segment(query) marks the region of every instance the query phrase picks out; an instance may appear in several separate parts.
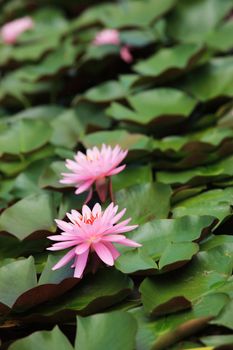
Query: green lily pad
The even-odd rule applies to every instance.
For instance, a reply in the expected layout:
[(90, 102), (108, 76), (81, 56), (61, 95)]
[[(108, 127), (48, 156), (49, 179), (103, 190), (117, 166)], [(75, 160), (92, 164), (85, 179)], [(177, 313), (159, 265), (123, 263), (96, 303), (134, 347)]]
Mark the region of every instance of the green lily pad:
[(102, 269), (93, 275), (86, 276), (82, 281), (78, 283), (78, 286), (71, 291), (68, 295), (64, 295), (60, 300), (49, 304), (49, 306), (38, 309), (38, 313), (47, 316), (51, 316), (57, 313), (66, 313), (68, 310), (74, 314), (78, 313), (84, 315), (99, 311), (124, 299), (131, 291), (133, 287), (133, 281), (127, 276), (114, 269)]
[(143, 1), (141, 0), (136, 2), (128, 2), (126, 7), (124, 4), (102, 4), (88, 10), (73, 23), (73, 28), (77, 29), (83, 26), (89, 25), (96, 22), (97, 20), (101, 22), (107, 27), (112, 28), (116, 28), (132, 26), (141, 27), (147, 27), (152, 21), (168, 11), (176, 2), (173, 0), (151, 0), (147, 1), (147, 6), (145, 6)]
[(72, 45), (72, 40), (68, 39), (61, 44), (55, 51), (51, 53), (38, 65), (31, 65), (25, 66), (17, 70), (18, 75), (22, 81), (34, 82), (43, 77), (48, 76), (54, 75), (60, 71), (60, 70), (70, 66), (75, 62), (75, 59), (79, 52), (80, 48), (76, 48), (76, 47)]
[(112, 177), (112, 183), (113, 191), (116, 192), (124, 188), (126, 188), (130, 187), (134, 185), (140, 185), (140, 184), (152, 182), (152, 171), (150, 167), (148, 166), (142, 166), (138, 167), (126, 167), (123, 172), (120, 173)]
[(12, 307), (19, 296), (28, 290), (36, 286), (37, 282), (35, 266), (33, 257), (29, 257), (28, 259), (18, 260), (1, 267), (0, 270), (0, 279), (1, 283), (0, 294), (0, 302), (9, 307)]
[(187, 68), (194, 56), (200, 51), (200, 47), (196, 45), (188, 44), (182, 44), (169, 48), (165, 48), (160, 50), (146, 60), (140, 61), (135, 65), (134, 64), (134, 69), (136, 72), (145, 76), (150, 76), (155, 77), (161, 75), (162, 73), (174, 70), (181, 70)]
[(54, 221), (55, 215), (55, 208), (54, 199), (47, 192), (42, 194), (37, 194), (26, 197), (5, 210), (0, 217), (0, 230), (5, 231), (12, 234), (22, 241), (24, 239), (35, 231), (46, 231), (55, 232), (56, 229)]
[(80, 139), (84, 136), (85, 132), (85, 127), (81, 120), (77, 115), (74, 110), (70, 109), (55, 118), (51, 123), (53, 131), (51, 138), (51, 143), (57, 146), (62, 146), (68, 148), (74, 148), (77, 144)]
[(157, 118), (165, 116), (177, 117), (188, 117), (196, 105), (196, 101), (192, 98), (181, 91), (175, 89), (169, 88), (159, 88), (141, 92), (131, 96), (127, 97), (127, 100), (131, 106), (135, 110), (131, 110), (117, 103), (113, 103), (107, 110), (107, 114), (115, 119), (120, 120), (128, 120), (136, 122), (142, 124), (147, 124)]
[(231, 97), (233, 94), (232, 82), (233, 76), (233, 58), (229, 56), (230, 57), (223, 57), (214, 59), (202, 66), (196, 69), (193, 73), (189, 74), (182, 84), (183, 89), (184, 89), (201, 101), (205, 102), (206, 101), (215, 98), (219, 96), (224, 96)]
[(137, 349), (149, 350), (153, 348), (157, 350), (161, 349), (165, 349), (183, 339), (186, 339), (208, 325), (211, 319), (219, 314), (219, 313), (229, 300), (227, 296), (221, 293), (216, 293), (214, 294), (204, 295), (194, 303), (192, 309), (182, 310), (178, 313), (174, 313), (153, 319), (147, 316), (142, 308), (138, 308), (129, 312), (137, 319), (138, 325), (138, 330), (136, 338)]
[(206, 336), (201, 338), (202, 343), (203, 343), (208, 346), (212, 346), (215, 347), (225, 345), (232, 345), (233, 343), (233, 335), (215, 335), (211, 336)]
[(123, 86), (117, 81), (109, 81), (90, 89), (84, 94), (84, 98), (90, 101), (95, 102), (107, 102), (125, 97), (126, 93), (127, 93)]
[[(166, 218), (169, 212), (170, 206), (170, 199), (171, 191), (170, 187), (162, 184), (156, 183), (147, 183), (126, 188), (121, 190), (116, 193), (116, 202), (120, 208), (127, 207), (127, 215), (131, 217), (133, 223), (141, 224), (151, 220), (155, 218), (159, 219), (162, 218)], [(135, 207), (135, 203), (139, 203), (141, 204)]]
[(209, 47), (219, 50), (224, 52), (230, 50), (233, 46), (233, 22), (229, 20), (217, 28), (211, 33), (210, 34), (207, 39), (207, 43)]
[(60, 347), (65, 350), (73, 350), (73, 348), (68, 340), (56, 325), (56, 327), (51, 331), (41, 331), (33, 333), (30, 335), (22, 339), (20, 339), (15, 342), (10, 346), (9, 350), (19, 350), (24, 348), (30, 350), (39, 350), (43, 348), (47, 348), (51, 350), (56, 350)]
[(35, 83), (29, 81), (25, 81), (21, 79), (21, 74), (20, 70), (16, 70), (11, 73), (7, 74), (1, 81), (1, 83), (0, 100), (4, 100), (4, 98), (6, 98), (10, 96), (12, 97), (22, 105), (25, 107), (29, 105), (29, 101), (27, 96), (25, 95), (30, 95), (44, 93), (48, 93), (48, 92), (51, 88), (51, 84), (48, 82), (37, 82), (37, 84), (33, 84)]
[(169, 17), (168, 22), (168, 31), (171, 36), (175, 38), (184, 42), (204, 42), (209, 33), (213, 30), (232, 7), (231, 0), (223, 0), (225, 1), (217, 0), (197, 0), (199, 1), (192, 0), (188, 1), (184, 0), (180, 0), (174, 10)]
[(232, 330), (233, 330), (233, 322), (232, 318), (233, 306), (233, 300), (231, 300), (225, 307), (221, 312), (217, 318), (210, 323), (226, 327)]
[(140, 272), (155, 273), (158, 268), (154, 261), (158, 261), (160, 272), (164, 272), (178, 268), (186, 263), (198, 252), (198, 245), (193, 242), (199, 239), (204, 229), (211, 225), (213, 221), (213, 217), (207, 216), (188, 216), (175, 219), (156, 219), (139, 226), (139, 228), (126, 235), (143, 245), (137, 250), (130, 250), (124, 247), (118, 249), (123, 252), (116, 262), (116, 267), (123, 272), (132, 273)]
[(46, 167), (42, 173), (39, 179), (39, 186), (42, 188), (50, 187), (57, 188), (62, 188), (65, 186), (64, 185), (59, 183), (59, 181), (61, 178), (61, 173), (66, 171), (68, 169), (65, 167), (65, 163), (62, 161), (55, 161), (57, 162), (53, 162)]
[(183, 309), (191, 306), (192, 302), (201, 297), (202, 294), (213, 293), (218, 291), (218, 285), (225, 282), (231, 273), (229, 263), (232, 259), (229, 255), (229, 248), (225, 246), (220, 246), (210, 250), (207, 252), (200, 252), (184, 270), (178, 274), (174, 275), (170, 278), (166, 275), (145, 279), (141, 285), (140, 289), (142, 296), (143, 304), (147, 312), (155, 314), (168, 313)]
[(167, 184), (178, 184), (176, 183), (184, 184), (193, 181), (198, 183), (209, 182), (218, 179), (223, 179), (233, 175), (232, 161), (233, 157), (231, 156), (213, 164), (208, 165), (201, 167), (194, 168), (189, 170), (178, 171), (174, 172), (162, 171), (157, 172), (156, 177), (159, 182)]
[[(101, 350), (109, 347), (109, 344), (111, 344), (111, 349), (116, 350), (120, 349), (131, 350), (134, 348), (137, 325), (135, 320), (132, 315), (126, 312), (122, 311), (118, 311), (114, 312), (95, 315), (84, 318), (78, 317), (77, 320), (77, 333), (75, 343), (75, 350)], [(98, 331), (93, 339), (92, 335), (96, 330), (97, 328)], [(116, 332), (118, 338), (117, 343), (115, 340)]]
[(123, 130), (116, 130), (112, 131), (101, 131), (89, 134), (83, 137), (82, 142), (85, 146), (85, 147), (89, 147), (100, 146), (104, 143), (114, 146), (118, 144), (124, 149), (135, 150), (146, 150), (148, 151), (152, 149), (152, 140), (145, 135), (135, 134), (131, 134)]
[(231, 206), (233, 203), (233, 188), (227, 188), (223, 190), (221, 189), (217, 189), (204, 192), (180, 202), (174, 207), (172, 211), (174, 217), (178, 217), (186, 215), (200, 215), (204, 212), (207, 214), (217, 217), (220, 220), (224, 219), (226, 216), (231, 214)]
[(39, 120), (20, 120), (10, 125), (7, 130), (3, 130), (3, 131), (0, 135), (0, 153), (18, 154), (22, 153), (26, 153), (36, 149), (42, 146), (47, 143), (50, 139), (52, 131), (49, 125), (45, 121)]

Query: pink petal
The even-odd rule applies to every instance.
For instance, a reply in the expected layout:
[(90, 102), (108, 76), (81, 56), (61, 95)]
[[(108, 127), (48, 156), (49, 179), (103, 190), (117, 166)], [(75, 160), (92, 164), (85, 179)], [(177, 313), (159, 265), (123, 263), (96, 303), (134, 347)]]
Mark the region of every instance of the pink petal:
[(87, 181), (83, 183), (83, 184), (79, 186), (77, 190), (76, 189), (75, 194), (79, 194), (86, 191), (89, 187), (93, 184), (94, 180), (89, 180), (91, 181)]
[(129, 226), (126, 226), (119, 228), (113, 230), (112, 233), (122, 233), (129, 232), (137, 228), (139, 226), (137, 225), (133, 225)]
[(54, 235), (52, 236), (48, 236), (47, 238), (53, 241), (75, 241), (77, 242), (79, 239), (81, 243), (82, 240), (78, 237), (77, 237), (74, 235), (68, 236), (58, 235)]
[(93, 208), (92, 211), (93, 216), (97, 216), (96, 215), (100, 216), (102, 211), (101, 207), (99, 203), (96, 203)]
[(31, 17), (27, 16), (20, 18), (7, 23), (1, 28), (1, 30), (0, 34), (3, 40), (6, 44), (14, 44), (19, 36), (24, 32), (28, 30), (29, 29), (33, 28), (34, 24), (34, 23)]
[(72, 209), (71, 213), (66, 213), (66, 215), (73, 224), (76, 225), (80, 223), (81, 220), (82, 222), (82, 215), (77, 212), (79, 211), (73, 210)]
[(103, 243), (99, 242), (97, 243), (92, 244), (92, 246), (95, 251), (101, 260), (107, 264), (108, 265), (112, 266), (114, 264), (114, 260), (112, 255), (110, 251)]
[(115, 216), (111, 221), (111, 224), (114, 224), (120, 220), (124, 215), (126, 211), (126, 208), (125, 208), (116, 215)]
[(93, 42), (93, 44), (97, 46), (107, 45), (118, 45), (120, 44), (120, 40), (119, 33), (117, 30), (113, 29), (104, 29), (96, 34), (96, 36)]
[(75, 255), (75, 248), (71, 250), (60, 259), (57, 264), (53, 266), (52, 270), (55, 270), (60, 268), (67, 264)]
[(78, 151), (76, 155), (75, 154), (74, 158), (78, 163), (82, 158), (82, 160), (86, 160), (86, 158), (85, 154), (80, 151)]
[(58, 227), (63, 230), (65, 231), (69, 231), (68, 232), (73, 230), (73, 225), (70, 223), (68, 223), (62, 220), (55, 219), (55, 221)]
[(111, 203), (110, 204), (105, 210), (102, 216), (102, 223), (104, 224), (110, 220), (108, 219), (112, 216), (114, 205), (115, 204)]
[(78, 242), (76, 241), (69, 241), (67, 242), (62, 242), (56, 243), (51, 247), (47, 248), (47, 250), (55, 251), (60, 250), (62, 250), (73, 246), (78, 244)]
[(89, 253), (89, 250), (86, 250), (85, 252), (80, 255), (79, 254), (75, 263), (76, 266), (75, 267), (74, 277), (77, 278), (81, 278), (84, 270), (86, 266)]
[(89, 249), (90, 245), (89, 243), (81, 243), (83, 244), (79, 244), (76, 248), (75, 252), (77, 255), (81, 255), (82, 254), (87, 250)]
[(66, 164), (65, 164), (67, 168), (67, 169), (71, 170), (75, 172), (80, 172), (81, 168), (82, 169), (80, 165), (76, 162), (72, 160), (68, 159), (66, 160)]
[[(69, 177), (59, 180), (59, 183), (69, 185), (69, 184), (73, 184), (77, 182), (76, 181), (75, 179), (67, 178)], [(64, 172), (62, 175), (65, 176)]]
[(126, 245), (124, 246), (137, 247), (141, 247), (142, 245), (132, 240), (128, 239), (127, 240), (126, 238), (122, 240), (117, 242), (119, 244)]
[(123, 46), (120, 51), (120, 55), (122, 59), (123, 60), (127, 63), (131, 63), (133, 61), (133, 57), (129, 50), (130, 49), (126, 46)]
[(127, 226), (127, 225), (131, 220), (131, 218), (130, 218), (128, 219), (127, 219), (123, 221), (116, 225), (112, 226), (111, 226), (103, 232), (104, 235), (109, 234), (120, 233), (127, 232), (127, 228), (125, 232), (124, 229), (131, 226)]
[(111, 172), (108, 172), (108, 176), (116, 175), (117, 174), (124, 170), (124, 169), (126, 166), (127, 165), (122, 165), (122, 166), (115, 168), (109, 171)]
[(103, 241), (116, 242), (124, 240), (126, 237), (123, 235), (106, 235), (108, 236), (104, 236), (102, 239)]
[(91, 216), (92, 212), (88, 206), (87, 205), (83, 205), (82, 210), (82, 216), (88, 218)]
[(120, 255), (120, 254), (113, 244), (112, 244), (109, 242), (105, 242), (106, 247), (109, 249), (112, 255), (114, 260), (116, 260)]

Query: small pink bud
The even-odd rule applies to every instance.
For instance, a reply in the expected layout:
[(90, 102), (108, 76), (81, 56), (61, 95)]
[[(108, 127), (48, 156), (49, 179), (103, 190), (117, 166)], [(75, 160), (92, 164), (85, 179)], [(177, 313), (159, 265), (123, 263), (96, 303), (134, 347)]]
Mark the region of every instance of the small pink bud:
[(14, 44), (17, 40), (18, 37), (24, 32), (34, 27), (34, 23), (31, 17), (27, 16), (22, 18), (14, 20), (3, 25), (0, 31), (0, 35), (4, 43), (9, 44)]

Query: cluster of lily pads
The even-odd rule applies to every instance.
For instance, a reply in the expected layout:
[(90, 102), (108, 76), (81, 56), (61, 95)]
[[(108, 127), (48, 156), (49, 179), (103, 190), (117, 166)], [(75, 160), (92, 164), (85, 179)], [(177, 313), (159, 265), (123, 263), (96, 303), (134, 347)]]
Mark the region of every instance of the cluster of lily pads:
[[(205, 347), (211, 349), (231, 348), (233, 341), (232, 331), (233, 293), (232, 267), (233, 263), (232, 213), (233, 197), (233, 50), (232, 0), (172, 0), (78, 1), (8, 0), (1, 3), (0, 20), (0, 211), (0, 345), (3, 350), (37, 350), (41, 349), (88, 350), (181, 350)], [(62, 235), (54, 220), (67, 221), (64, 216), (72, 210), (80, 211), (87, 198), (87, 192), (76, 194), (70, 183), (60, 183), (62, 173), (67, 173), (66, 159), (71, 159), (80, 151), (85, 155), (88, 148), (100, 148), (103, 144), (128, 150), (125, 170), (111, 176), (114, 204), (121, 210), (127, 207), (127, 216), (132, 218), (132, 226), (140, 225), (126, 234), (127, 239), (142, 244), (139, 249), (119, 245), (119, 255), (111, 267), (99, 264), (92, 272), (92, 260), (88, 262), (83, 278), (73, 278), (74, 272), (69, 263), (56, 270), (51, 269), (68, 251), (48, 252), (51, 243), (47, 237)], [(6, 39), (4, 26), (17, 19), (30, 18), (30, 26), (17, 36)], [(96, 190), (88, 204), (91, 208), (101, 200), (101, 191)], [(103, 210), (111, 203), (107, 196)]]

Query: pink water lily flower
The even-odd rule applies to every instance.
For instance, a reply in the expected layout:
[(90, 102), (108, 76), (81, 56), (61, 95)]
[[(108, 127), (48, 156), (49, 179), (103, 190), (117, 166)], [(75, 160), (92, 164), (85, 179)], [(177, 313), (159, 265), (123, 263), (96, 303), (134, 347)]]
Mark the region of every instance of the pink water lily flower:
[(104, 29), (96, 34), (96, 36), (93, 42), (93, 44), (97, 46), (108, 45), (120, 45), (120, 36), (118, 31), (114, 29)]
[(27, 16), (20, 18), (7, 23), (3, 25), (0, 31), (0, 35), (4, 43), (9, 44), (14, 44), (17, 40), (18, 37), (24, 32), (34, 27), (34, 23), (31, 17)]
[[(125, 165), (118, 166), (126, 156), (128, 152), (122, 150), (118, 144), (113, 148), (104, 144), (103, 143), (101, 149), (94, 147), (86, 151), (86, 155), (79, 151), (74, 157), (75, 161), (68, 159), (66, 161), (66, 167), (73, 173), (62, 173), (63, 179), (59, 180), (63, 184), (74, 185), (77, 189), (74, 193), (79, 194), (85, 191), (89, 190), (89, 194), (86, 202), (91, 198), (92, 194), (92, 186), (95, 182), (97, 192), (102, 202), (105, 201), (108, 190), (108, 184), (105, 178), (120, 173), (125, 167)], [(111, 187), (111, 182), (109, 184)]]
[(124, 209), (118, 213), (118, 206), (114, 206), (112, 202), (103, 212), (99, 203), (96, 203), (92, 210), (85, 204), (82, 208), (82, 214), (75, 210), (72, 210), (71, 213), (67, 213), (70, 222), (66, 222), (61, 220), (56, 220), (57, 225), (63, 232), (59, 235), (48, 236), (48, 238), (53, 241), (57, 241), (48, 250), (56, 251), (71, 248), (52, 269), (55, 270), (60, 268), (67, 264), (72, 260), (73, 261), (71, 267), (74, 267), (74, 277), (81, 278), (87, 263), (88, 257), (91, 252), (95, 252), (99, 258), (107, 265), (112, 266), (120, 254), (113, 243), (117, 243), (123, 245), (133, 247), (140, 247), (141, 245), (125, 237), (122, 233), (131, 231), (138, 227), (138, 225), (127, 226), (131, 219), (130, 218), (118, 223), (125, 213), (126, 209)]
[[(110, 45), (120, 46), (121, 45), (120, 34), (118, 30), (114, 29), (104, 29), (97, 33), (96, 36), (93, 41), (93, 44), (97, 46)], [(127, 63), (131, 63), (133, 60), (132, 54), (131, 54), (128, 46), (125, 45), (120, 48), (120, 55), (121, 59)]]

